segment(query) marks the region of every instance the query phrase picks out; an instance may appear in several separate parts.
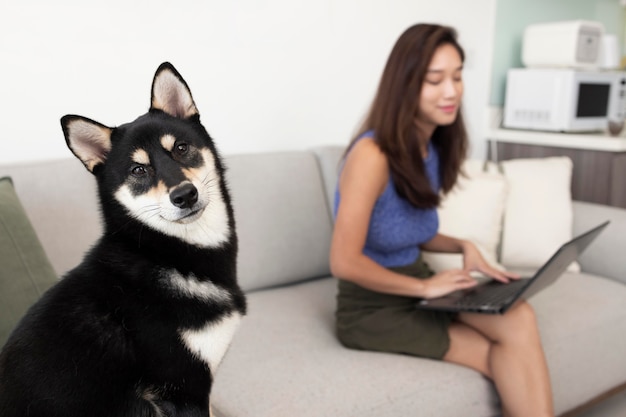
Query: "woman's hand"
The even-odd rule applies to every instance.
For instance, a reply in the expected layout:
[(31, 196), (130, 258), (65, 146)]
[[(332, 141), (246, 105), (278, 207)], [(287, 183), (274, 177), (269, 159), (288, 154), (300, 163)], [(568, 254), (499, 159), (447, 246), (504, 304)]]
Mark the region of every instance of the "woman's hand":
[(506, 283), (511, 279), (519, 279), (520, 275), (497, 269), (487, 263), (480, 252), (474, 244), (468, 241), (463, 241), (464, 270), (468, 272), (473, 271), (477, 271), (482, 273), (501, 282)]
[(444, 271), (433, 276), (431, 278), (422, 280), (423, 286), (422, 294), (420, 294), (420, 298), (427, 298), (427, 299), (440, 297), (448, 294), (454, 291), (464, 289), (470, 288), (476, 285), (477, 281), (469, 275), (469, 272), (461, 269), (454, 269)]

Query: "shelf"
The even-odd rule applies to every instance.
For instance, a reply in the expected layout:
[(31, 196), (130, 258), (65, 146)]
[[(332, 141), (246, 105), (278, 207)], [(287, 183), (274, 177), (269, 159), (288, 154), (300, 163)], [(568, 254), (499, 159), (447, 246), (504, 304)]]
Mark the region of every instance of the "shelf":
[(618, 136), (610, 136), (606, 134), (572, 133), (562, 133), (496, 128), (488, 131), (488, 139), (498, 142), (557, 147), (575, 149), (582, 149), (611, 152), (626, 152), (626, 129)]

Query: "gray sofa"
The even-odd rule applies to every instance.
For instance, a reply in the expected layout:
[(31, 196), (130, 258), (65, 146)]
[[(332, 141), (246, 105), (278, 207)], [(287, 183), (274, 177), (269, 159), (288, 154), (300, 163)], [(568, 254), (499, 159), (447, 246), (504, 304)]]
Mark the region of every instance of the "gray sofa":
[[(232, 192), (240, 241), (239, 280), (248, 296), (249, 310), (218, 372), (212, 398), (214, 412), (221, 417), (394, 416), (498, 416), (498, 398), (491, 382), (470, 369), (442, 362), (399, 355), (350, 350), (341, 346), (334, 335), (334, 311), (337, 280), (330, 275), (328, 257), (332, 228), (330, 206), (341, 148), (325, 147), (309, 151), (277, 152), (227, 156), (228, 180)], [(582, 273), (567, 272), (558, 282), (531, 300), (536, 309), (552, 379), (557, 414), (569, 413), (607, 394), (626, 387), (626, 210), (574, 201), (574, 233), (584, 231), (608, 219), (613, 223), (581, 258)], [(77, 264), (90, 244), (99, 236), (100, 228), (94, 181), (76, 158), (0, 167), (0, 176), (11, 175), (21, 201), (57, 274), (61, 274)]]

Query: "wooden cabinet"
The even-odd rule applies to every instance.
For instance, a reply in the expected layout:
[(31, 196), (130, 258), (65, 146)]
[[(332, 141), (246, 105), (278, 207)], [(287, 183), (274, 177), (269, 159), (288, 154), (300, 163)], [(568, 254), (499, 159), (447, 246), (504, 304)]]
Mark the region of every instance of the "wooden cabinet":
[(518, 158), (534, 158), (556, 156), (568, 156), (573, 160), (572, 193), (572, 199), (609, 205), (626, 208), (626, 137), (612, 137), (605, 135), (566, 134), (534, 132), (506, 129), (495, 129), (490, 133), (488, 151), (488, 159), (495, 161), (500, 161)]

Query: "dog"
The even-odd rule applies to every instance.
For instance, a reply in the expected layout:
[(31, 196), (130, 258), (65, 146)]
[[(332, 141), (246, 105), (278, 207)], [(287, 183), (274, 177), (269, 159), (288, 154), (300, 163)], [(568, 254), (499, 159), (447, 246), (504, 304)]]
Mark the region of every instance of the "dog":
[(211, 415), (209, 398), (216, 371), (246, 310), (246, 298), (238, 285), (236, 275), (237, 239), (233, 209), (225, 177), (225, 167), (212, 139), (200, 122), (199, 114), (187, 83), (169, 62), (159, 66), (153, 79), (150, 110), (132, 122), (113, 128), (81, 116), (67, 115), (60, 120), (68, 148), (96, 178), (104, 228), (103, 234), (77, 267), (70, 271), (32, 306), (13, 331), (0, 354), (0, 416), (5, 417), (44, 417), (61, 416), (122, 417), (207, 416)]

